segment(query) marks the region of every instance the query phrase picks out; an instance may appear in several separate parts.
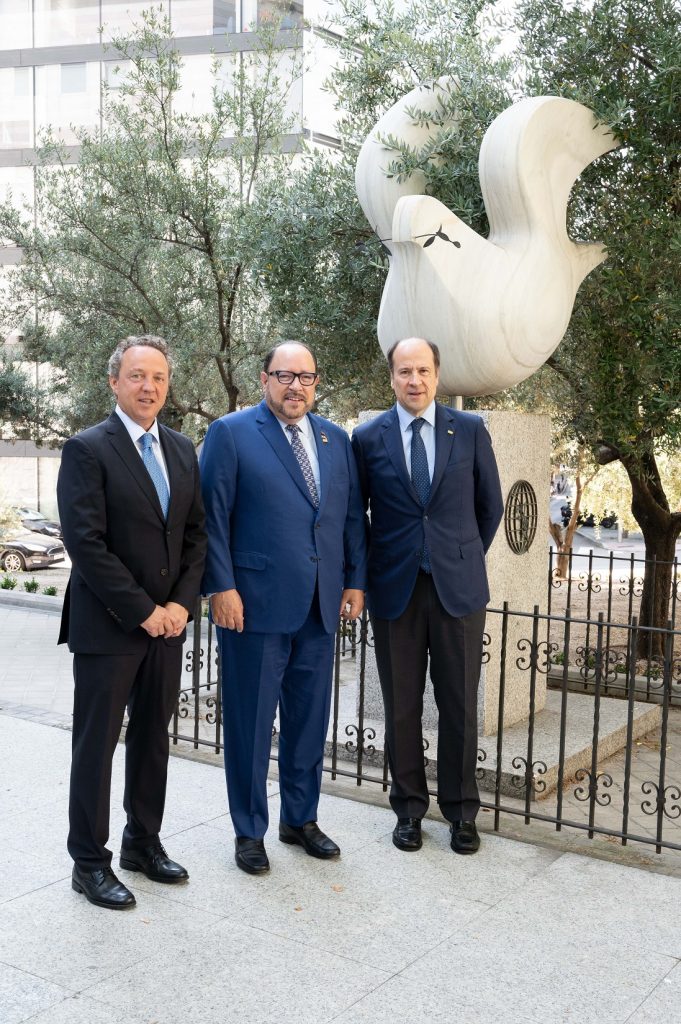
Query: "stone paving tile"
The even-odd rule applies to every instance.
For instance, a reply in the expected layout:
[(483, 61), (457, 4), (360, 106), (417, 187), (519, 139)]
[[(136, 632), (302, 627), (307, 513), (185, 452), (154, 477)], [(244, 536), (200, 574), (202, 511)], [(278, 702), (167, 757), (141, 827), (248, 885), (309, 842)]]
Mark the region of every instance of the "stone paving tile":
[[(423, 976), (417, 981), (407, 980), (401, 975), (396, 975), (333, 1019), (333, 1024), (395, 1024), (396, 1020), (425, 1024), (453, 1024), (457, 1021), (467, 1024), (545, 1024), (542, 1018), (530, 1017), (524, 1006), (511, 1007), (511, 993), (507, 991), (507, 1003), (500, 1005), (473, 1005), (467, 1001), (465, 993), (458, 993), (454, 1000), (450, 991), (442, 989), (436, 978)], [(456, 971), (456, 964), (451, 964), (450, 971)]]
[(36, 1014), (53, 1004), (61, 1002), (69, 994), (68, 990), (4, 963), (0, 962), (0, 1021), (4, 1024), (21, 1024), (29, 1019), (33, 1020)]
[(139, 1014), (131, 1012), (121, 1013), (109, 1005), (99, 1002), (81, 994), (76, 994), (51, 1007), (47, 1010), (35, 1016), (30, 1018), (30, 1024), (152, 1024), (150, 1016), (145, 1011)]
[(206, 931), (201, 948), (178, 959), (166, 954), (122, 972), (87, 991), (87, 995), (127, 1013), (144, 1006), (150, 1017), (166, 1024), (205, 1024), (212, 1019), (243, 1024), (322, 1024), (387, 979), (385, 973), (340, 956), (313, 949), (233, 921), (224, 921), (215, 928)]
[(206, 937), (219, 921), (219, 917), (206, 910), (200, 912), (170, 902), (155, 894), (147, 893), (132, 910), (113, 912), (93, 907), (85, 898), (71, 890), (70, 877), (0, 905), (0, 961), (67, 989), (82, 990), (121, 971), (157, 955), (160, 948), (179, 962), (189, 950), (202, 948)]
[(681, 958), (681, 932), (678, 921), (678, 909), (681, 904), (681, 879), (572, 854), (564, 854), (533, 880), (531, 890), (519, 890), (513, 893), (494, 910), (495, 918), (502, 930), (531, 929), (538, 938), (550, 945), (555, 927), (578, 948), (597, 947), (599, 952), (623, 956), (638, 956), (644, 961), (649, 957)]
[[(579, 938), (562, 930), (560, 913), (549, 907), (538, 912), (544, 915), (545, 927), (537, 929), (535, 917), (531, 922), (518, 918), (512, 925), (496, 909), (463, 927), (456, 937), (447, 940), (408, 967), (400, 976), (416, 984), (423, 984), (424, 977), (438, 995), (440, 1004), (455, 1008), (462, 1001), (473, 1017), (486, 1024), (488, 1012), (500, 1016), (505, 1010), (509, 1022), (516, 1020), (516, 1013), (543, 1024), (622, 1024), (654, 989), (675, 963), (671, 957), (648, 953), (641, 955), (635, 950), (618, 951), (600, 943), (607, 935), (607, 926), (597, 932), (586, 923)], [(544, 900), (529, 889), (526, 895), (527, 904), (541, 908)]]
[(671, 971), (664, 976), (635, 1012), (627, 1020), (626, 1024), (674, 1024), (681, 1019), (681, 963), (677, 962)]

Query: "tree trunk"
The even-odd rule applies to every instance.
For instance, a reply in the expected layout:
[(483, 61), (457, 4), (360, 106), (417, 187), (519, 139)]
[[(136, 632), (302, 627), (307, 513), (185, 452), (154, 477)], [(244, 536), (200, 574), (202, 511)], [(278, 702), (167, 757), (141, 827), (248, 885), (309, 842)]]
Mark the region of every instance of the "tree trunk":
[[(632, 486), (632, 512), (641, 528), (645, 543), (645, 570), (639, 617), (639, 625), (659, 629), (666, 628), (670, 612), (670, 602), (676, 542), (681, 532), (681, 512), (672, 513), (662, 487), (654, 456), (649, 456), (643, 466), (634, 466), (623, 461)], [(665, 639), (663, 634), (643, 632), (639, 635), (637, 655), (641, 658), (662, 657), (664, 653)]]
[(573, 543), (574, 535), (577, 528), (582, 496), (584, 487), (581, 480), (581, 475), (577, 473), (575, 479), (576, 489), (574, 505), (572, 509), (571, 517), (567, 527), (554, 523), (549, 523), (549, 530), (557, 549), (558, 554), (556, 567), (554, 572), (557, 579), (567, 579), (569, 568), (569, 558)]

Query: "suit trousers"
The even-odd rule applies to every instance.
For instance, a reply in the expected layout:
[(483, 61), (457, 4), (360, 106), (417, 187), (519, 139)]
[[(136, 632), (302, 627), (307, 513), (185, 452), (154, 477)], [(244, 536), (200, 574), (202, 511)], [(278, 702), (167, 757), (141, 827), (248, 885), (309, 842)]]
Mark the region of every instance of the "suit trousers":
[(372, 617), (377, 665), (385, 709), (387, 754), (392, 778), (390, 802), (397, 816), (420, 818), (426, 813), (429, 801), (425, 770), (422, 728), (423, 699), (429, 654), (430, 672), (438, 714), (437, 782), (438, 804), (443, 815), (449, 821), (475, 819), (480, 805), (475, 775), (477, 760), (477, 699), (486, 608), (458, 618), (448, 614), (441, 604), (431, 575), (420, 571), (407, 607), (397, 619), (389, 620)]
[(296, 827), (317, 818), (324, 747), (329, 718), (335, 634), (325, 632), (316, 593), (303, 626), (295, 633), (259, 633), (218, 628), (222, 664), (222, 679), (225, 762), (229, 807), (236, 836), (262, 838), (267, 831), (269, 820), (266, 786), (276, 708), (279, 704), (279, 745), (278, 754), (281, 820)]
[(168, 726), (178, 698), (183, 650), (181, 643), (170, 645), (161, 638), (149, 638), (145, 649), (138, 654), (126, 655), (73, 654), (75, 684), (70, 794), (68, 851), (79, 867), (88, 871), (111, 865), (112, 853), (105, 847), (109, 834), (110, 794), (113, 756), (121, 731), (126, 705), (129, 719), (125, 735), (125, 775), (124, 802), (127, 820), (123, 835), (123, 846), (142, 846), (157, 838), (161, 827), (165, 801), (169, 747)]

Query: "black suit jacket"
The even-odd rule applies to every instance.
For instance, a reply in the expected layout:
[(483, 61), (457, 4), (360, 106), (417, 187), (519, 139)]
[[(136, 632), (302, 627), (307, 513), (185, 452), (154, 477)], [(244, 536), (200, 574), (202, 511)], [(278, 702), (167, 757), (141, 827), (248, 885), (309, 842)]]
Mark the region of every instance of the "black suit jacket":
[[(200, 589), (206, 544), (197, 459), (190, 439), (160, 424), (160, 438), (170, 483), (170, 505), (166, 523), (154, 485), (120, 417), (115, 412), (107, 420), (74, 436), (64, 445), (57, 487), (57, 495), (65, 545), (73, 564), (63, 609), (59, 643), (67, 642), (73, 653), (130, 654), (140, 651), (148, 641), (148, 634), (139, 627), (156, 606), (174, 600), (192, 612)], [(182, 644), (185, 635), (164, 641), (170, 644)]]

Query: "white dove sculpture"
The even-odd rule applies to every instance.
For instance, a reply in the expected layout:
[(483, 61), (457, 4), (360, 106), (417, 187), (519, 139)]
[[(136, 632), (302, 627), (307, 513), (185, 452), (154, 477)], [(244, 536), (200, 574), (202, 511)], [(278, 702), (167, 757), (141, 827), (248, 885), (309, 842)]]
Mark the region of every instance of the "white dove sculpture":
[(479, 156), (479, 177), (490, 228), (489, 238), (482, 238), (435, 198), (425, 195), (425, 178), (420, 171), (400, 182), (386, 173), (396, 155), (381, 140), (393, 135), (414, 148), (422, 146), (433, 133), (427, 118), (414, 122), (413, 111), (431, 112), (435, 121), (441, 118), (443, 94), (457, 87), (453, 79), (441, 79), (433, 86), (416, 88), (385, 113), (363, 144), (356, 166), (356, 190), (366, 217), (391, 252), (390, 267), (382, 297), (378, 323), (378, 339), (384, 353), (399, 339), (415, 335), (438, 343), (441, 355), (440, 387), (443, 393), (466, 396), (492, 394), (521, 382), (538, 369), (559, 345), (568, 325), (577, 289), (587, 274), (606, 258), (601, 244), (574, 243), (567, 235), (566, 212), (570, 189), (587, 164), (619, 144), (588, 108), (568, 99), (546, 96), (523, 99), (504, 111), (491, 124), (484, 137)]

